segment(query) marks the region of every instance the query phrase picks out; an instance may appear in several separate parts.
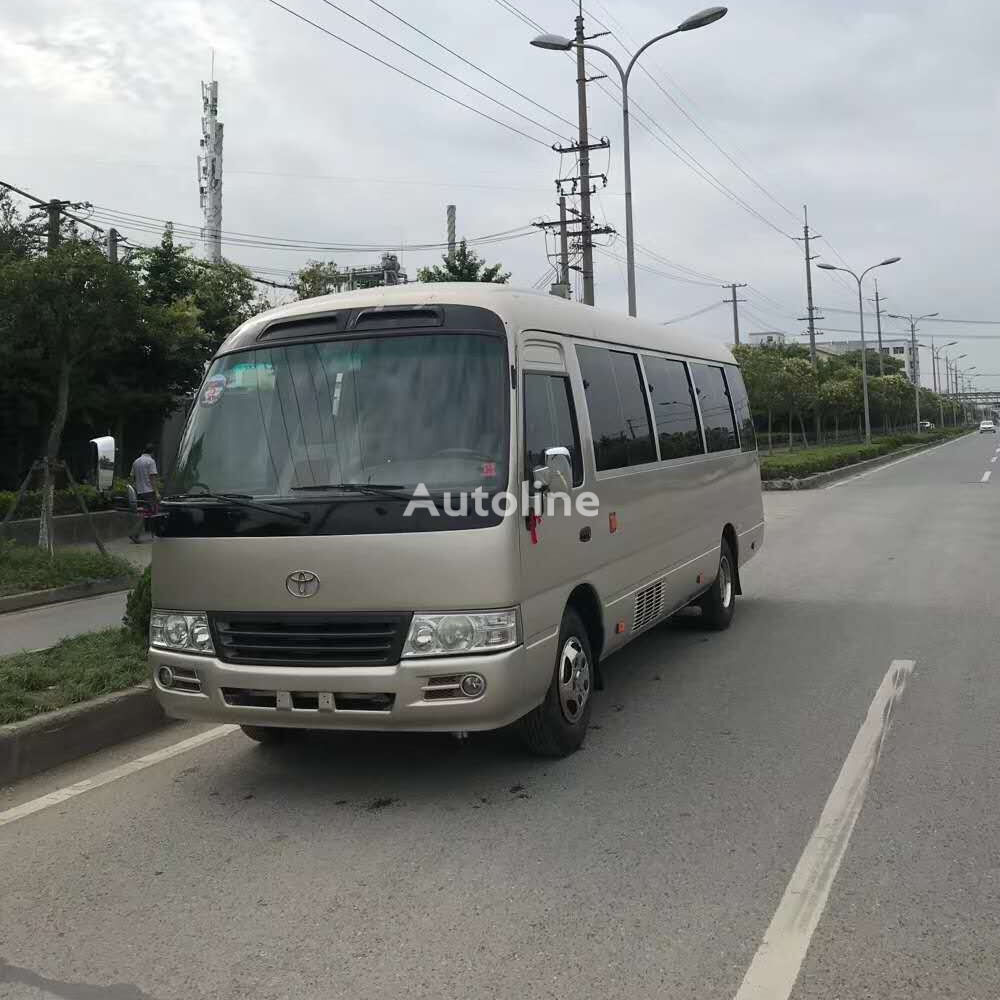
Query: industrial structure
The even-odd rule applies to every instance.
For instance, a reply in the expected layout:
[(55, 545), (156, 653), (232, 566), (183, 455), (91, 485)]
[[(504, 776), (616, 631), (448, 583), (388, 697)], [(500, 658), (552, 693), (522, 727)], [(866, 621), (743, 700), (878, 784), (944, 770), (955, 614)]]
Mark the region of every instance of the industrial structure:
[(223, 124), (218, 121), (218, 84), (214, 78), (208, 83), (202, 82), (202, 125), (201, 152), (198, 158), (198, 176), (200, 199), (204, 222), (201, 232), (207, 259), (215, 264), (221, 262), (222, 200)]

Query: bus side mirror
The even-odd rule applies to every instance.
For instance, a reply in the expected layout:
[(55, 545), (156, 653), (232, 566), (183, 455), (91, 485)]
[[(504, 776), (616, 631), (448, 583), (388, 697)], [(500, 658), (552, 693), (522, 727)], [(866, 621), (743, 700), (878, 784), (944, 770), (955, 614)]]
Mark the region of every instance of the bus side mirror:
[(93, 470), (93, 481), (100, 492), (106, 492), (113, 487), (116, 450), (115, 438), (108, 436), (91, 439), (91, 462)]
[(545, 466), (540, 466), (533, 470), (533, 479), (541, 491), (561, 494), (570, 492), (572, 480), (572, 470), (569, 450), (565, 447), (552, 447), (545, 450)]

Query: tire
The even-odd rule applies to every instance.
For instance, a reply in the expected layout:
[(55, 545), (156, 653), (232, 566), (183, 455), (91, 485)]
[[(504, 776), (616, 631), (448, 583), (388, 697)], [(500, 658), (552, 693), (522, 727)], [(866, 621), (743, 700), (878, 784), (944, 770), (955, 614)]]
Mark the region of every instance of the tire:
[(255, 741), (264, 745), (275, 745), (287, 742), (292, 734), (291, 730), (280, 727), (259, 726), (251, 725), (241, 725), (241, 729), (246, 736)]
[(735, 610), (736, 587), (735, 582), (736, 564), (729, 543), (723, 538), (721, 545), (719, 570), (712, 586), (698, 601), (698, 605), (701, 609), (701, 620), (704, 627), (719, 631), (727, 629), (732, 621)]
[(579, 749), (584, 740), (590, 719), (596, 674), (593, 654), (587, 632), (579, 615), (574, 609), (568, 608), (564, 613), (558, 639), (556, 661), (544, 701), (515, 724), (522, 742), (535, 755), (554, 758), (565, 757)]

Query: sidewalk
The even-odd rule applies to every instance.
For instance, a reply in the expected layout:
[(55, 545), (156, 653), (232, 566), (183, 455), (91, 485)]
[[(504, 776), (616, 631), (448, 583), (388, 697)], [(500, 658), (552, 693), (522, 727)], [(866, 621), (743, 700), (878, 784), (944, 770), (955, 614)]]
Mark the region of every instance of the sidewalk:
[[(0, 658), (26, 650), (35, 650), (47, 648), (68, 637), (120, 624), (125, 610), (127, 591), (114, 593), (10, 613), (0, 616)], [(134, 544), (126, 538), (105, 542), (107, 553), (127, 559), (141, 571), (150, 563), (153, 542), (147, 537), (139, 544)], [(78, 549), (94, 548), (91, 544), (67, 546)]]

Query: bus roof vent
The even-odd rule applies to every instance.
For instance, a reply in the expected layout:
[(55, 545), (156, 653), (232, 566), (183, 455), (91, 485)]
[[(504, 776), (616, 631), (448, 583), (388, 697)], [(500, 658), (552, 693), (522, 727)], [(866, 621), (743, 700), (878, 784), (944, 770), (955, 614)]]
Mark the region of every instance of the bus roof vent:
[(373, 308), (360, 310), (356, 316), (352, 325), (352, 329), (383, 329), (444, 326), (444, 310), (437, 306), (394, 306), (383, 308)]
[(349, 311), (344, 310), (321, 316), (302, 318), (294, 318), (269, 325), (257, 336), (257, 341), (268, 339), (292, 339), (307, 338), (344, 332)]

